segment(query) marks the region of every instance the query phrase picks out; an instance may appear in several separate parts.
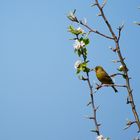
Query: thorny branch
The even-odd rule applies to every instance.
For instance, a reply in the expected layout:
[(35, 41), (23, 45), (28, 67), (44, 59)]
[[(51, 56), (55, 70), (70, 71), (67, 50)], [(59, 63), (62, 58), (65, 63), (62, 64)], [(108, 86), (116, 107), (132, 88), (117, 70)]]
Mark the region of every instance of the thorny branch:
[[(87, 105), (87, 106), (91, 105), (92, 107), (93, 112), (93, 116), (91, 117), (87, 117), (88, 119), (93, 120), (95, 127), (95, 129), (90, 131), (93, 132), (94, 132), (98, 135), (96, 136), (100, 136), (100, 128), (99, 128), (101, 124), (99, 122), (98, 124), (97, 117), (97, 111), (99, 108), (99, 106), (96, 107), (94, 98), (94, 94), (93, 87), (90, 80), (89, 73), (91, 70), (85, 72), (86, 76), (86, 78), (82, 76), (82, 79), (79, 77), (80, 80), (87, 81), (89, 89), (90, 89), (90, 101)], [(81, 54), (83, 59), (83, 61), (87, 63), (88, 62), (87, 58), (82, 50)], [(79, 40), (79, 36), (77, 34), (75, 39), (78, 40)], [(77, 19), (76, 16), (75, 18)]]
[[(83, 80), (87, 81), (89, 89), (90, 89), (90, 99), (91, 97), (90, 101), (91, 99), (90, 103), (87, 104), (90, 105), (91, 103), (93, 112), (93, 117), (89, 117), (90, 120), (91, 118), (94, 122), (95, 128), (95, 130), (92, 130), (90, 131), (95, 132), (99, 137), (100, 133), (100, 128), (99, 128), (101, 124), (99, 122), (98, 124), (97, 117), (97, 111), (99, 107), (98, 105), (96, 108), (95, 103), (94, 96), (93, 87), (90, 80), (89, 73), (90, 72), (86, 72), (86, 76), (88, 76)], [(82, 56), (85, 63), (87, 61), (86, 58), (82, 52)], [(78, 37), (77, 35), (77, 39), (80, 39)]]
[(129, 128), (129, 127), (135, 123), (137, 122), (135, 121), (130, 121), (130, 120), (126, 123), (126, 127), (123, 129), (125, 130)]
[(119, 58), (120, 62), (124, 68), (123, 73), (125, 76), (126, 86), (128, 94), (128, 97), (130, 102), (129, 102), (131, 106), (132, 111), (135, 118), (135, 121), (133, 121), (137, 124), (138, 128), (138, 132), (140, 132), (140, 122), (138, 113), (137, 113), (133, 97), (132, 90), (130, 84), (130, 80), (128, 72), (128, 69), (126, 64), (122, 56), (122, 54), (120, 48), (119, 42), (121, 33), (123, 26), (119, 28), (119, 33), (118, 37), (117, 37), (112, 28), (111, 25), (107, 19), (104, 13), (103, 9), (100, 5), (98, 1), (99, 0), (95, 0), (96, 4), (96, 5), (98, 8), (104, 21), (106, 24), (113, 38), (114, 42), (116, 46), (116, 51)]
[(102, 85), (95, 84), (97, 85), (96, 89), (98, 90), (103, 87), (115, 86), (118, 87), (125, 87), (126, 89), (126, 85), (122, 85), (110, 84), (100, 84)]
[[(92, 131), (96, 133), (97, 133), (98, 137), (100, 135), (100, 131), (99, 127), (100, 125), (97, 120), (97, 116), (96, 118), (97, 114), (96, 114), (98, 109), (99, 108), (95, 106), (95, 104), (93, 92), (93, 88), (90, 81), (89, 77), (89, 73), (85, 73), (87, 74), (87, 80), (90, 91), (91, 102), (90, 103), (92, 104), (93, 114), (92, 120), (93, 118), (94, 122), (96, 129)], [(91, 119), (91, 118), (90, 118), (90, 119)]]

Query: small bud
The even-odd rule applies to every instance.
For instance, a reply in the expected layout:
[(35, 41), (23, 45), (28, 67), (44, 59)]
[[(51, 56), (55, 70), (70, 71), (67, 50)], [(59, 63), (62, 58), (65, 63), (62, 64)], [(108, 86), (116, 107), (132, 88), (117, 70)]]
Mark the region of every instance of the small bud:
[(107, 1), (108, 0), (104, 0), (102, 6), (102, 8), (106, 5)]
[(112, 60), (113, 63), (118, 63), (118, 60)]
[(78, 34), (84, 34), (84, 30), (80, 27), (79, 27), (75, 30), (78, 30), (76, 31), (80, 33)]
[(121, 65), (118, 69), (120, 71), (124, 71), (125, 70), (124, 66)]
[(140, 26), (140, 22), (132, 22), (135, 24)]
[(85, 17), (83, 20), (83, 24), (87, 25), (85, 24), (87, 24), (87, 19)]
[(101, 12), (100, 11), (97, 15), (97, 16), (101, 16)]
[(78, 21), (75, 15), (75, 11), (73, 12), (69, 12), (68, 16), (67, 16), (69, 20), (76, 22), (78, 22)]
[(82, 61), (81, 60), (77, 60), (74, 65), (75, 69), (78, 69), (82, 63)]
[(91, 4), (91, 7), (97, 6), (97, 3), (93, 3), (95, 4)]

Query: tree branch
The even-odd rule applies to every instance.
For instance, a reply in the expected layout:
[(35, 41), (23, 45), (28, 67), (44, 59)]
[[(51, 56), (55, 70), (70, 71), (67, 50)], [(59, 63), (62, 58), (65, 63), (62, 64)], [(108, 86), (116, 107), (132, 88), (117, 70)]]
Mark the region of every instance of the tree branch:
[(81, 21), (79, 23), (88, 29), (89, 29), (90, 32), (93, 32), (99, 35), (108, 39), (109, 39), (113, 40), (114, 38), (109, 36), (102, 33), (97, 30), (93, 29), (86, 24)]
[(138, 132), (140, 132), (140, 122), (138, 113), (137, 113), (133, 97), (132, 90), (130, 84), (130, 80), (128, 72), (128, 67), (127, 69), (126, 63), (125, 63), (121, 53), (119, 42), (120, 37), (121, 33), (121, 28), (119, 31), (119, 36), (117, 37), (112, 28), (103, 11), (103, 9), (100, 5), (98, 1), (99, 0), (95, 0), (96, 4), (96, 5), (98, 8), (104, 21), (106, 24), (109, 30), (112, 35), (114, 42), (116, 46), (116, 51), (121, 63), (124, 68), (123, 73), (126, 77), (125, 78), (126, 84), (128, 95), (130, 101), (131, 107), (135, 120), (136, 123), (138, 127)]
[(103, 87), (115, 86), (118, 87), (125, 87), (126, 89), (126, 85), (122, 85), (112, 84), (100, 84), (102, 85), (95, 84), (97, 85), (96, 89), (98, 90)]
[[(87, 72), (86, 71), (86, 75), (87, 77), (81, 80), (87, 81), (90, 92), (90, 99), (91, 97), (90, 101), (91, 100), (87, 105), (88, 107), (91, 103), (93, 112), (93, 117), (88, 118), (91, 119), (94, 121), (95, 128), (96, 129), (91, 131), (94, 132), (99, 136), (100, 134), (100, 128), (99, 128), (101, 124), (99, 122), (98, 124), (97, 117), (97, 111), (99, 107), (98, 105), (96, 108), (95, 104), (94, 97), (93, 87), (90, 81), (89, 72), (91, 71)], [(87, 56), (86, 58), (84, 54), (82, 51), (82, 55), (84, 62), (85, 62), (89, 61), (87, 59)], [(78, 37), (77, 35), (77, 39), (80, 39)]]

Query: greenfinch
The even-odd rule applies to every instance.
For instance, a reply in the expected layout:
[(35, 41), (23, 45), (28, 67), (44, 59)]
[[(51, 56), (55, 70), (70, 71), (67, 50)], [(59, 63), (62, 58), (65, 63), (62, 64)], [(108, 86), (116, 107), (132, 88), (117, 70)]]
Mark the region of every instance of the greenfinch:
[[(97, 79), (103, 84), (114, 84), (114, 83), (111, 78), (104, 69), (100, 66), (96, 66), (95, 69)], [(118, 92), (116, 88), (112, 85), (111, 87), (113, 88), (115, 92)]]

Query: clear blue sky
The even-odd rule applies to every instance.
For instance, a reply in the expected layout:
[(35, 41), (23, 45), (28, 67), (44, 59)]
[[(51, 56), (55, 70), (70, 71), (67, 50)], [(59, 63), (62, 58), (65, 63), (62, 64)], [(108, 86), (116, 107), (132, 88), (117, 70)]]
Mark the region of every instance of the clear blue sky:
[[(68, 39), (72, 37), (67, 31), (67, 28), (71, 23), (67, 20), (66, 15), (70, 10), (77, 9), (77, 13), (80, 18), (86, 17), (89, 23), (89, 24), (103, 32), (108, 33), (101, 19), (102, 18), (97, 18), (97, 9), (91, 8), (90, 5), (92, 1), (68, 0), (55, 1), (47, 0), (0, 0), (0, 7), (0, 77), (0, 140), (94, 140), (96, 135), (90, 132), (94, 125), (90, 121), (85, 119), (85, 116), (91, 115), (91, 108), (86, 107), (86, 105), (89, 100), (89, 91), (87, 85), (83, 82), (78, 80), (75, 74), (74, 63), (77, 59), (72, 46), (73, 42)], [(122, 50), (130, 70), (130, 74), (132, 77), (131, 83), (134, 90), (134, 94), (137, 110), (140, 115), (140, 100), (139, 85), (140, 79), (138, 74), (140, 70), (139, 59), (139, 54), (140, 50), (139, 45), (140, 28), (133, 24), (133, 21), (140, 20), (140, 12), (137, 8), (140, 4), (138, 1), (128, 0), (130, 1), (123, 1), (119, 0), (115, 1), (108, 1), (105, 11), (115, 30), (123, 21), (126, 25), (122, 34), (121, 43)], [(121, 130), (125, 127), (125, 122), (127, 118), (134, 119), (130, 110), (130, 106), (125, 104), (127, 95), (126, 90), (120, 89), (118, 94), (114, 94), (111, 88), (105, 88), (104, 90), (100, 90), (96, 96), (96, 103), (101, 106), (98, 115), (98, 119), (102, 124), (101, 131), (103, 135), (110, 137), (114, 140), (124, 140), (122, 139), (132, 140), (136, 135), (137, 126), (133, 126), (129, 129), (125, 131)], [(114, 64), (110, 61), (115, 58), (113, 53), (107, 47), (114, 44), (105, 39), (103, 39), (96, 35), (91, 35), (90, 37), (92, 41), (89, 47), (89, 57), (93, 61), (89, 63), (93, 66), (102, 65), (110, 73), (116, 72), (117, 65)], [(97, 81), (94, 74), (93, 72), (93, 79)], [(116, 79), (116, 83), (121, 81)]]

